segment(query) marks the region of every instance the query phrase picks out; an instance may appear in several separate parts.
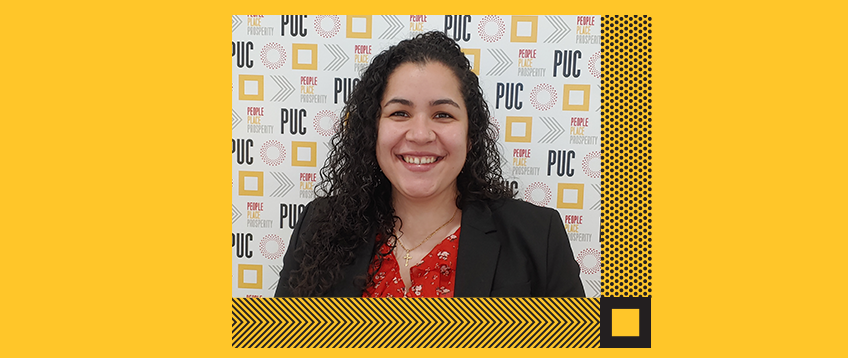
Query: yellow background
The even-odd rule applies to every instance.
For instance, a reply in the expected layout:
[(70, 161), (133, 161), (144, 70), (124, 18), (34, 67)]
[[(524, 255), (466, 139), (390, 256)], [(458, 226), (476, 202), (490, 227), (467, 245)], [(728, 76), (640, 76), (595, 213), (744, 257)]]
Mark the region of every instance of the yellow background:
[[(165, 2), (116, 8), (113, 3), (4, 4), (3, 160), (4, 316), (2, 350), (22, 355), (68, 354), (148, 356), (299, 355), (302, 350), (235, 350), (230, 347), (231, 252), (229, 247), (230, 184), (230, 95), (225, 90), (232, 66), (227, 58), (231, 13), (320, 12), (277, 2), (254, 2), (241, 8)], [(780, 357), (842, 352), (845, 233), (840, 229), (846, 197), (844, 183), (845, 143), (843, 27), (845, 11), (812, 1), (780, 6), (725, 1), (683, 5), (606, 1), (599, 3), (518, 2), (497, 8), (497, 13), (639, 13), (653, 16), (654, 200), (653, 348), (579, 351), (533, 350), (542, 356), (616, 356), (776, 354)], [(492, 2), (436, 1), (428, 9), (415, 4), (343, 1), (319, 6), (340, 12), (473, 13), (492, 8)], [(511, 356), (517, 351), (439, 351), (447, 355)], [(375, 352), (330, 350), (326, 354), (364, 357)]]

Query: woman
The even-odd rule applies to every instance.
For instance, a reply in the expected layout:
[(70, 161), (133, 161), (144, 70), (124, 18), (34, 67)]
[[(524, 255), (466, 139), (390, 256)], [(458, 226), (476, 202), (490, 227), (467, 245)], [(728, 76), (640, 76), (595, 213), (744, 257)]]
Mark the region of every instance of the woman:
[(342, 112), (345, 119), (331, 141), (331, 148), (318, 189), (319, 198), (308, 205), (292, 235), (275, 296), (431, 297), (490, 296), (584, 296), (579, 274), (559, 213), (553, 210), (511, 199), (515, 195), (502, 178), (494, 128), (490, 125), (488, 108), (475, 75), (459, 46), (441, 32), (431, 32), (403, 41), (374, 57)]

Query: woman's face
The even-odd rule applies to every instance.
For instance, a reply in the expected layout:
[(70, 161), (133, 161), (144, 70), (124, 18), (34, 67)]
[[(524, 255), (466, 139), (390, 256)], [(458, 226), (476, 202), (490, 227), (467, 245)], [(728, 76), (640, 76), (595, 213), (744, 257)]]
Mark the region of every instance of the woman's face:
[(468, 119), (467, 110), (460, 89), (460, 82), (449, 68), (437, 61), (424, 64), (406, 63), (399, 66), (389, 77), (381, 103), (381, 114), (379, 120), (376, 154), (379, 165), (393, 187), (393, 197), (397, 200), (398, 196), (415, 201), (448, 197), (454, 201), (457, 192), (456, 179), (464, 165), (468, 149)]

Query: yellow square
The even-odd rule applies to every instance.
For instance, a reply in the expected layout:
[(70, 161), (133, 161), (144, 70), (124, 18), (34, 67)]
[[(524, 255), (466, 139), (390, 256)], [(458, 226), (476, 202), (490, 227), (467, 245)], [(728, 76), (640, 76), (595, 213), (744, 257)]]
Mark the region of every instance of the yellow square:
[[(318, 44), (296, 44), (292, 43), (292, 69), (313, 70), (317, 70), (318, 56)], [(300, 63), (304, 62), (299, 56), (302, 51), (311, 51), (311, 58), (309, 63)]]
[[(372, 15), (347, 15), (346, 36), (348, 38), (357, 38), (370, 39), (372, 36)], [(365, 32), (360, 31), (354, 32), (354, 19), (365, 19)]]
[[(512, 16), (511, 29), (511, 42), (528, 42), (533, 43), (537, 42), (538, 16)], [(518, 23), (525, 23), (529, 22), (531, 27), (531, 34), (526, 36), (518, 36)]]
[[(590, 95), (591, 85), (573, 85), (565, 84), (563, 90), (563, 111), (589, 111), (589, 101)], [(572, 91), (577, 91), (582, 92), (582, 104), (578, 104), (572, 105), (569, 104), (571, 99)], [(579, 95), (578, 93), (573, 95)]]
[[(558, 183), (557, 198), (557, 208), (568, 209), (583, 209), (584, 184), (568, 183)], [(577, 190), (576, 197), (576, 203), (570, 200), (567, 202), (565, 201), (566, 197), (563, 190)]]
[(639, 309), (611, 309), (611, 336), (639, 336)]
[[(262, 265), (238, 264), (238, 282), (237, 287), (240, 288), (258, 289), (262, 289), (262, 279), (263, 269)], [(245, 271), (255, 271), (255, 283), (245, 282)]]
[[(308, 142), (292, 141), (292, 166), (297, 166), (316, 167), (317, 157), (317, 142)], [(301, 150), (309, 150), (309, 160), (303, 160), (302, 155), (299, 154)]]
[[(532, 126), (532, 117), (507, 116), (506, 119), (505, 142), (524, 142), (528, 143), (531, 142)], [(514, 131), (513, 125), (519, 125), (524, 124), (524, 132), (523, 134), (517, 131)]]
[[(264, 173), (255, 171), (239, 171), (239, 195), (248, 196), (263, 196), (263, 185)], [(256, 184), (256, 189), (248, 189), (245, 185), (249, 178), (255, 178), (255, 181), (249, 180)]]
[(461, 49), (462, 52), (466, 55), (470, 55), (474, 57), (474, 61), (470, 64), (472, 65), (471, 71), (473, 72), (479, 76), (479, 69), (481, 49)]
[[(249, 100), (264, 101), (264, 76), (260, 75), (243, 75), (239, 74), (239, 100)], [(257, 94), (245, 94), (245, 86), (248, 81), (257, 81)]]

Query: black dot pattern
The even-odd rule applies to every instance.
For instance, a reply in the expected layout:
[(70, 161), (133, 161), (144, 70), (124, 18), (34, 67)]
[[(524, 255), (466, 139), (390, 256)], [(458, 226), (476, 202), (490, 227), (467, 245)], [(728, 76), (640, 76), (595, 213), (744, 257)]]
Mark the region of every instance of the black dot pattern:
[(605, 15), (602, 22), (603, 72), (602, 82), (603, 90), (602, 106), (603, 110), (602, 131), (603, 174), (602, 178), (603, 198), (601, 245), (603, 254), (602, 283), (602, 297), (651, 297), (652, 266), (651, 262), (652, 252), (651, 236), (652, 232), (652, 197), (651, 193), (652, 177), (651, 163), (652, 159), (652, 123), (651, 78), (652, 62), (651, 49), (652, 43), (651, 18), (647, 16), (631, 16)]

